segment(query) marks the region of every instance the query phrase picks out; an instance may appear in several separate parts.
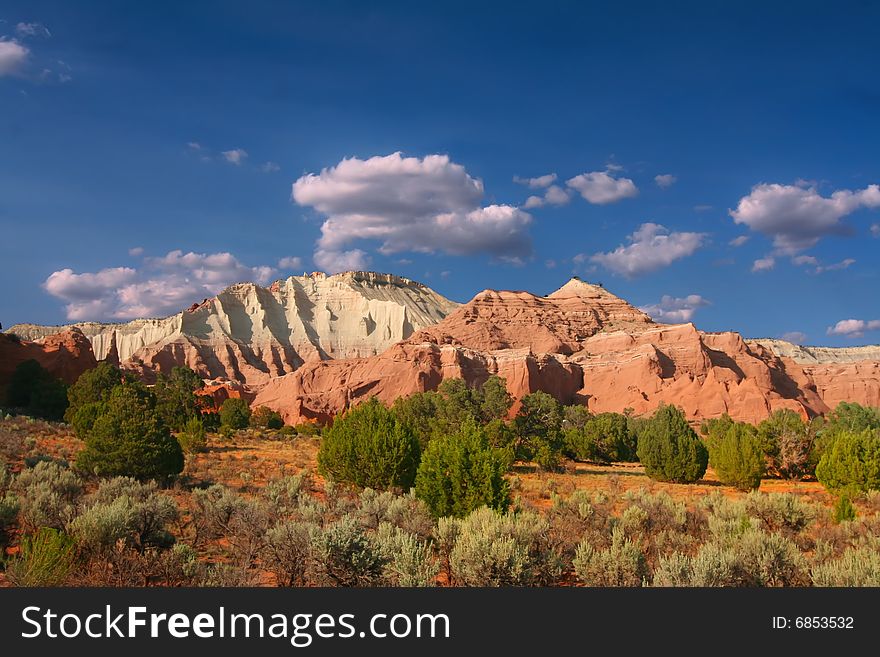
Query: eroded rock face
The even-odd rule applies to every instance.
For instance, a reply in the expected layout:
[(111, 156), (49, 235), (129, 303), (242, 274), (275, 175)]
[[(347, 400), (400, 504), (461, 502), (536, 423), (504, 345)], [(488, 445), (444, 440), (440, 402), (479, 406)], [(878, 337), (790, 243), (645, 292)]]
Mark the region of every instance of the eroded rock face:
[[(806, 417), (824, 413), (843, 399), (879, 405), (880, 361), (850, 363), (852, 353), (843, 353), (844, 364), (803, 365), (779, 347), (742, 339), (738, 333), (702, 333), (691, 324), (659, 325), (629, 304), (600, 287), (574, 279), (552, 294), (542, 298), (525, 292), (484, 291), (436, 325), (423, 330), (379, 356), (308, 364), (293, 374), (272, 381), (257, 396), (256, 402), (279, 410), (288, 421), (325, 420), (374, 394), (388, 404), (399, 396), (435, 389), (445, 378), (463, 378), (473, 385), (496, 373), (506, 379), (509, 392), (517, 398), (541, 389), (565, 403), (585, 403), (593, 412), (633, 410), (637, 415), (651, 412), (664, 402), (679, 405), (693, 421), (727, 414), (742, 421), (759, 422), (777, 409), (791, 409)], [(824, 350), (823, 359), (831, 360), (834, 350)]]
[[(373, 356), (423, 328), (439, 322), (459, 305), (420, 284), (405, 278), (368, 272), (351, 272), (332, 276), (321, 273), (288, 278), (267, 288), (248, 283), (231, 286), (216, 296), (168, 318), (135, 320), (124, 324), (83, 323), (74, 325), (90, 340), (95, 356), (140, 372), (148, 381), (178, 365), (186, 365), (207, 379), (223, 378), (258, 387), (266, 384), (272, 378), (292, 372), (306, 362), (328, 359)], [(10, 332), (30, 340), (51, 335), (66, 327), (12, 326)]]
[(36, 341), (29, 341), (18, 339), (0, 332), (0, 385), (4, 390), (16, 368), (22, 362), (33, 359), (55, 376), (69, 384), (74, 382), (85, 371), (97, 366), (97, 362), (92, 351), (90, 342), (79, 329), (71, 328)]

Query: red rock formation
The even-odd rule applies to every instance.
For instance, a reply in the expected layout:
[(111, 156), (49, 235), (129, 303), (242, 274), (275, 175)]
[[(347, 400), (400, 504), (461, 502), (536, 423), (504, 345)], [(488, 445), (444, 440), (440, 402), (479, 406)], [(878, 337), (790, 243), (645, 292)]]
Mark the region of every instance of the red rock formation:
[[(473, 385), (496, 373), (506, 379), (509, 392), (517, 398), (537, 390), (544, 390), (566, 404), (578, 400), (595, 412), (633, 410), (639, 414), (649, 413), (663, 402), (681, 406), (692, 421), (728, 414), (739, 420), (758, 422), (777, 409), (792, 409), (806, 417), (826, 412), (840, 400), (855, 398), (879, 405), (880, 364), (846, 364), (848, 374), (836, 373), (829, 365), (806, 367), (757, 343), (746, 343), (738, 333), (703, 333), (690, 324), (670, 325), (655, 324), (646, 315), (602, 288), (574, 279), (546, 298), (523, 292), (483, 292), (441, 321), (375, 357), (308, 363), (293, 373), (272, 381), (259, 392), (255, 401), (280, 411), (288, 422), (324, 420), (374, 394), (387, 404), (400, 396), (436, 388), (444, 378), (463, 378)], [(834, 382), (835, 376), (847, 376), (847, 383)]]
[(84, 371), (96, 367), (97, 363), (88, 340), (79, 329), (72, 328), (34, 342), (17, 339), (4, 333), (0, 333), (0, 385), (4, 390), (17, 366), (27, 360), (34, 359), (54, 376), (68, 383), (73, 383)]

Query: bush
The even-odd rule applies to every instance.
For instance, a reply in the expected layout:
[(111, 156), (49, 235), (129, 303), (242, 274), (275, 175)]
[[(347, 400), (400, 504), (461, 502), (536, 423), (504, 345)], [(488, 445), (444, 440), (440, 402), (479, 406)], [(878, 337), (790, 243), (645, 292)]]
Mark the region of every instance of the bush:
[(278, 430), (285, 426), (282, 416), (276, 411), (272, 410), (265, 406), (260, 406), (253, 410), (250, 419), (250, 426), (254, 428), (264, 428), (274, 430)]
[(336, 481), (379, 489), (397, 488), (408, 489), (413, 485), (419, 463), (419, 442), (414, 432), (376, 399), (373, 398), (337, 418), (322, 440), (318, 455), (318, 465), (320, 473)]
[(585, 421), (581, 428), (573, 427), (565, 431), (565, 439), (567, 450), (576, 459), (601, 463), (609, 463), (615, 461), (632, 461), (635, 457), (634, 440), (630, 433), (627, 418), (623, 415), (615, 413), (602, 413)]
[(792, 541), (778, 534), (752, 530), (748, 530), (741, 534), (704, 544), (693, 558), (679, 554), (661, 558), (655, 572), (653, 581), (655, 586), (732, 587), (761, 587), (802, 586), (807, 583), (806, 567), (804, 559)]
[(311, 473), (306, 469), (297, 474), (269, 481), (262, 492), (272, 507), (280, 514), (288, 513), (298, 506), (300, 496), (308, 492), (312, 486)]
[(192, 417), (187, 420), (182, 432), (178, 434), (177, 439), (184, 453), (189, 454), (193, 454), (204, 451), (207, 447), (207, 434), (202, 420), (198, 417)]
[(64, 534), (52, 528), (42, 528), (31, 536), (26, 536), (22, 539), (19, 554), (8, 562), (6, 568), (6, 576), (15, 586), (30, 587), (49, 587), (58, 586), (66, 580), (73, 566), (74, 550), (72, 541)]
[(625, 537), (622, 531), (614, 530), (611, 547), (606, 550), (597, 550), (586, 540), (578, 546), (574, 561), (574, 566), (578, 579), (587, 586), (622, 587), (626, 586), (631, 587), (640, 586), (649, 574), (645, 557), (637, 545)]
[(430, 538), (434, 529), (434, 521), (426, 504), (415, 496), (413, 491), (405, 495), (396, 495), (388, 491), (380, 492), (368, 488), (363, 490), (358, 499), (358, 507), (355, 513), (360, 523), (366, 528), (377, 529), (386, 523), (422, 538)]
[(833, 521), (838, 524), (842, 522), (846, 522), (854, 520), (856, 517), (856, 511), (849, 496), (845, 494), (840, 496), (835, 504), (833, 512)]
[(710, 463), (721, 482), (745, 491), (758, 488), (766, 469), (765, 455), (755, 431), (750, 425), (735, 423), (730, 426), (724, 434), (711, 442), (709, 447)]
[(189, 421), (200, 416), (203, 406), (203, 399), (195, 393), (204, 387), (204, 383), (197, 373), (187, 367), (175, 366), (169, 375), (160, 374), (154, 387), (153, 392), (156, 398), (156, 411), (164, 423), (173, 431), (182, 431)]
[(638, 456), (645, 469), (647, 475), (653, 479), (677, 483), (692, 483), (697, 481), (704, 475), (708, 462), (708, 451), (688, 424), (682, 411), (671, 405), (664, 405), (659, 408), (641, 432), (638, 442)]
[(547, 393), (540, 391), (523, 396), (520, 401), (520, 410), (512, 424), (512, 428), (516, 437), (515, 458), (527, 461), (533, 461), (546, 471), (558, 471), (564, 445), (564, 437), (562, 431), (563, 407), (557, 400)]
[(868, 547), (848, 548), (842, 556), (837, 559), (813, 566), (811, 573), (813, 585), (819, 587), (880, 587), (880, 552)]
[(867, 429), (857, 433), (846, 431), (839, 434), (825, 450), (816, 469), (816, 477), (828, 490), (848, 492), (852, 494), (880, 489), (880, 431)]
[(103, 360), (96, 367), (81, 374), (75, 383), (67, 389), (67, 394), (69, 405), (65, 414), (64, 419), (72, 425), (77, 436), (83, 439), (103, 410), (103, 405), (109, 398), (111, 391), (124, 383), (130, 383), (134, 381), (134, 375), (124, 372)]
[(221, 426), (234, 430), (244, 429), (248, 427), (251, 415), (251, 411), (246, 400), (239, 398), (229, 398), (224, 401), (221, 407), (220, 412)]
[(55, 462), (47, 461), (40, 461), (31, 469), (23, 470), (13, 481), (11, 488), (18, 496), (22, 523), (27, 527), (34, 530), (44, 527), (62, 530), (74, 514), (76, 504), (82, 492), (82, 484), (75, 473)]
[(85, 448), (78, 454), (76, 465), (79, 470), (102, 476), (129, 476), (139, 479), (166, 477), (180, 473), (184, 465), (183, 453), (179, 444), (155, 412), (151, 395), (141, 385), (131, 383), (113, 388), (105, 405), (105, 412), (98, 417), (85, 439)]
[(483, 430), (477, 426), (473, 420), (469, 420), (456, 434), (431, 440), (422, 458), (415, 481), (417, 497), (425, 501), (435, 517), (448, 516), (463, 517), (478, 508), (485, 506), (500, 511), (506, 511), (510, 501), (509, 485), (504, 478), (507, 462), (504, 453), (491, 447)]
[(64, 383), (54, 377), (35, 360), (31, 359), (19, 364), (15, 369), (8, 385), (6, 402), (8, 406), (21, 409), (32, 416), (50, 420), (59, 420), (63, 418), (68, 405), (67, 398), (67, 389)]
[(9, 528), (14, 524), (18, 515), (20, 507), (17, 498), (9, 492), (0, 497), (0, 555), (5, 546)]
[(274, 572), (279, 586), (305, 586), (311, 551), (311, 536), (320, 529), (314, 524), (309, 522), (291, 521), (285, 521), (270, 529), (266, 535), (266, 565)]
[(378, 549), (386, 563), (384, 574), (385, 583), (390, 586), (407, 587), (430, 587), (436, 585), (436, 578), (440, 567), (434, 556), (431, 544), (415, 535), (389, 523), (381, 523), (376, 538)]
[(371, 539), (362, 529), (355, 519), (349, 515), (321, 530), (314, 532), (312, 538), (312, 553), (321, 572), (328, 581), (338, 586), (371, 586), (381, 583), (384, 569), (388, 561)]
[(114, 547), (119, 540), (141, 551), (149, 547), (166, 547), (175, 541), (166, 528), (168, 524), (178, 519), (179, 513), (174, 499), (158, 493), (155, 482), (143, 484), (126, 476), (103, 481), (98, 489), (89, 499), (90, 506), (69, 524), (70, 534), (82, 548), (96, 553)]
[(454, 585), (465, 586), (518, 586), (546, 583), (558, 575), (560, 565), (555, 554), (549, 550), (546, 541), (548, 526), (547, 521), (534, 513), (500, 514), (486, 507), (475, 511), (464, 519), (455, 521), (455, 529), (449, 528), (449, 521), (441, 522), (445, 534), (450, 538), (454, 536), (454, 546), (449, 553), (449, 563)]
[(748, 515), (758, 520), (761, 527), (772, 532), (782, 532), (793, 536), (806, 528), (815, 517), (816, 513), (813, 506), (803, 501), (798, 497), (789, 493), (779, 494), (765, 494), (754, 491), (745, 498), (745, 510)]

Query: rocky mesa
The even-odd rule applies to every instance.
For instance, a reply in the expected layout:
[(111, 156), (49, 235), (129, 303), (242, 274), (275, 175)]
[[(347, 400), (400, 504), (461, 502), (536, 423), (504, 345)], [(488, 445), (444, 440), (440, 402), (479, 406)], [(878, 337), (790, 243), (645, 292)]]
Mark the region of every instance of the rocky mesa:
[(137, 371), (148, 380), (176, 365), (188, 365), (207, 380), (233, 382), (239, 394), (281, 412), (288, 422), (323, 421), (373, 395), (388, 403), (400, 396), (434, 389), (446, 378), (462, 378), (475, 385), (494, 373), (503, 377), (515, 398), (541, 389), (565, 403), (583, 403), (595, 412), (631, 410), (646, 414), (662, 403), (676, 403), (695, 421), (727, 413), (739, 420), (758, 422), (777, 409), (789, 408), (805, 416), (821, 415), (844, 400), (880, 407), (880, 347), (834, 348), (804, 347), (777, 340), (745, 340), (736, 332), (706, 333), (689, 324), (660, 324), (605, 288), (574, 278), (546, 297), (527, 292), (485, 290), (462, 306), (409, 279), (370, 272), (351, 272), (332, 276), (319, 273), (279, 281), (267, 288), (244, 282), (171, 317), (116, 324), (83, 323), (66, 327), (16, 326), (9, 330), (25, 341), (6, 340), (0, 346), (19, 360), (3, 359), (7, 370), (30, 353), (67, 379), (103, 358)]

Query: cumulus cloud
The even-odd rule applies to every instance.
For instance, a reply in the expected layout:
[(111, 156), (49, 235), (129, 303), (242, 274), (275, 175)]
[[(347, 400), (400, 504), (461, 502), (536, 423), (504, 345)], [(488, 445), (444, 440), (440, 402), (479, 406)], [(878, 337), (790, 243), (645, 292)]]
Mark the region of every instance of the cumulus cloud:
[(514, 182), (524, 185), (534, 189), (547, 187), (557, 180), (557, 173), (551, 173), (545, 175), (532, 178), (524, 178), (517, 176), (513, 177)]
[(805, 333), (798, 331), (792, 331), (781, 334), (781, 339), (795, 344), (803, 344), (807, 341), (807, 336)]
[(768, 256), (763, 258), (757, 259), (753, 262), (752, 271), (755, 272), (760, 272), (772, 270), (775, 266), (776, 262), (775, 258), (771, 256)]
[(52, 273), (43, 284), (46, 291), (65, 302), (67, 318), (75, 321), (108, 319), (119, 320), (172, 314), (201, 299), (215, 295), (234, 282), (253, 281), (262, 284), (267, 284), (276, 273), (275, 268), (267, 266), (247, 267), (230, 253), (200, 254), (175, 250), (161, 257), (147, 257), (140, 268), (121, 267), (104, 269), (94, 273), (77, 273), (68, 268)]
[(692, 294), (682, 298), (664, 295), (658, 303), (645, 306), (638, 308), (643, 312), (647, 314), (655, 321), (666, 323), (685, 323), (691, 320), (697, 309), (710, 305), (709, 301), (697, 294)]
[(632, 234), (628, 237), (630, 244), (620, 246), (612, 252), (594, 254), (588, 259), (614, 272), (629, 278), (654, 271), (667, 266), (677, 260), (691, 255), (704, 244), (706, 233), (688, 232), (671, 232), (663, 226), (655, 223), (644, 223)]
[(348, 248), (357, 240), (374, 240), (380, 243), (379, 252), (386, 255), (403, 252), (441, 252), (453, 255), (487, 253), (500, 260), (515, 261), (531, 255), (531, 241), (526, 231), (533, 218), (521, 209), (507, 205), (481, 206), (484, 190), (482, 181), (471, 177), (462, 166), (453, 162), (445, 155), (429, 155), (423, 158), (405, 157), (399, 152), (384, 156), (376, 156), (365, 160), (349, 158), (316, 174), (304, 175), (292, 184), (292, 198), (298, 205), (311, 207), (325, 216), (314, 256), (317, 265), (330, 272), (365, 268), (370, 259), (365, 250)]
[(557, 185), (551, 185), (546, 191), (543, 197), (534, 195), (529, 197), (524, 204), (524, 209), (529, 209), (546, 205), (551, 205), (558, 206), (567, 204), (571, 197), (569, 192)]
[(612, 203), (638, 195), (638, 189), (632, 180), (628, 178), (618, 178), (613, 175), (617, 170), (609, 167), (604, 171), (599, 171), (580, 174), (566, 181), (567, 186), (579, 192), (584, 199), (593, 204), (603, 205)]
[(236, 148), (231, 150), (223, 151), (220, 153), (228, 163), (239, 166), (248, 158), (248, 154), (244, 149)]
[(278, 261), (278, 267), (281, 269), (290, 270), (294, 270), (301, 269), (303, 265), (302, 258), (294, 256), (282, 258)]
[(736, 224), (742, 224), (773, 239), (774, 246), (781, 254), (792, 254), (814, 246), (822, 237), (830, 235), (844, 235), (850, 232), (848, 226), (841, 221), (844, 217), (861, 208), (880, 208), (880, 186), (875, 184), (858, 191), (839, 190), (826, 197), (821, 196), (814, 186), (770, 184), (761, 183), (752, 188), (750, 194), (741, 198), (736, 209), (729, 211)]
[(827, 329), (827, 335), (838, 335), (846, 337), (855, 338), (862, 337), (865, 332), (880, 330), (880, 320), (847, 319), (839, 321), (833, 326)]
[(748, 235), (742, 235), (730, 240), (729, 245), (735, 248), (741, 247), (750, 240)]
[(16, 74), (22, 69), (28, 58), (29, 53), (29, 49), (15, 40), (8, 40), (0, 37), (0, 77)]
[(662, 189), (665, 189), (670, 187), (677, 181), (677, 177), (672, 174), (659, 174), (654, 177), (655, 184)]

